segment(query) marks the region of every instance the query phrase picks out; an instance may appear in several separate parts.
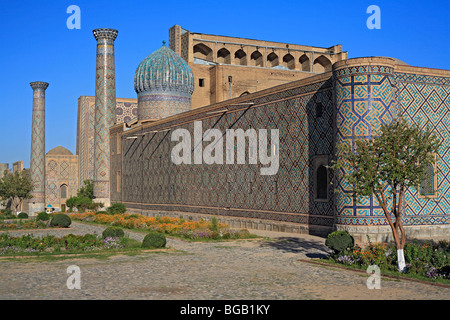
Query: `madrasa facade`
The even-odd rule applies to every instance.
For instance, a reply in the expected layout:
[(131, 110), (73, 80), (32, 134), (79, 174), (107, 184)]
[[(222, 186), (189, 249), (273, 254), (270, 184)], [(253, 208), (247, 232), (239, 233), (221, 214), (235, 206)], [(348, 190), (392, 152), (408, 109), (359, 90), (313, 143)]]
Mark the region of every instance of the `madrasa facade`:
[[(347, 230), (359, 241), (365, 241), (367, 235), (374, 241), (388, 241), (391, 232), (381, 208), (373, 196), (357, 201), (352, 196), (352, 187), (345, 181), (345, 172), (335, 173), (328, 167), (336, 157), (337, 145), (375, 136), (381, 124), (389, 124), (396, 117), (401, 116), (411, 123), (428, 120), (443, 143), (422, 184), (406, 191), (403, 220), (408, 236), (418, 238), (448, 238), (450, 234), (450, 160), (448, 152), (450, 145), (450, 71), (411, 66), (397, 59), (388, 57), (349, 58), (340, 44), (325, 48), (258, 40), (194, 33), (175, 25), (169, 29), (169, 46), (164, 45), (137, 64), (134, 85), (137, 96), (130, 99), (117, 98), (115, 91), (115, 42), (119, 31), (112, 29), (97, 29), (93, 31), (97, 46), (95, 82), (95, 97), (81, 96), (78, 101), (77, 146), (72, 184), (65, 183), (64, 195), (74, 194), (86, 179), (93, 180), (95, 201), (107, 206), (115, 202), (125, 203), (128, 211), (145, 215), (171, 215), (194, 219), (216, 217), (234, 227), (324, 235), (334, 230)], [(33, 131), (30, 168), (35, 187), (30, 207), (48, 202), (50, 180), (44, 176), (50, 169), (45, 162), (43, 128), (46, 83), (34, 82), (33, 87)], [(53, 179), (55, 206), (60, 210), (64, 200), (59, 182)]]

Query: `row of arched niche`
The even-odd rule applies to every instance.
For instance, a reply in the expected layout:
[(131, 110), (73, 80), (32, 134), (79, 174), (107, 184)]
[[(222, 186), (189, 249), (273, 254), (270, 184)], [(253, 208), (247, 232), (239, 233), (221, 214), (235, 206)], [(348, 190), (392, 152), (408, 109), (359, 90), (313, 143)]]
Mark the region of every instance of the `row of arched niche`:
[[(223, 47), (218, 50), (216, 54), (209, 46), (203, 43), (199, 43), (193, 46), (194, 58), (208, 62), (226, 64), (274, 68), (279, 66), (281, 69), (285, 69), (318, 73), (331, 71), (332, 67), (332, 62), (324, 55), (319, 53), (303, 52), (290, 52), (290, 50), (279, 48), (286, 52), (282, 52), (278, 49), (266, 48), (268, 49), (256, 47), (247, 52), (240, 48), (233, 52), (234, 50)], [(312, 64), (311, 59), (314, 59)]]

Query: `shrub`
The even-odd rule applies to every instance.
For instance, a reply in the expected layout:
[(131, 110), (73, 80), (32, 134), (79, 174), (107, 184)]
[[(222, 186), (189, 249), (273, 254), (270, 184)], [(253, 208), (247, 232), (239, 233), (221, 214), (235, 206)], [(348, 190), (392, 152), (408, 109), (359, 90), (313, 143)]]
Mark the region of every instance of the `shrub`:
[(97, 210), (104, 207), (104, 204), (102, 203), (92, 202), (88, 207), (88, 209), (90, 209), (94, 211), (98, 211)]
[(0, 214), (0, 218), (3, 219), (13, 219), (18, 218), (13, 214), (11, 209), (2, 209)]
[(9, 209), (1, 209), (0, 212), (2, 215), (6, 215), (7, 216), (12, 215), (12, 210), (8, 208)]
[(117, 227), (111, 226), (113, 227), (108, 227), (103, 231), (102, 236), (104, 238), (110, 237), (113, 238), (119, 238), (124, 237), (124, 232), (121, 227)]
[(66, 205), (68, 208), (70, 213), (71, 212), (72, 212), (74, 207), (76, 207), (78, 200), (78, 198), (74, 196), (71, 197), (67, 199), (66, 200)]
[(42, 212), (38, 213), (38, 214), (36, 218), (36, 220), (48, 221), (50, 219), (49, 215), (45, 212)]
[(25, 212), (21, 212), (18, 214), (18, 218), (21, 219), (28, 219), (28, 214)]
[(219, 227), (218, 229), (218, 219), (215, 217), (214, 216), (211, 220), (210, 229), (212, 231), (218, 231)]
[(114, 203), (109, 207), (107, 208), (107, 212), (110, 214), (122, 214), (126, 212), (126, 208), (124, 204), (119, 202), (115, 203)]
[(166, 243), (166, 238), (164, 234), (153, 232), (151, 232), (146, 235), (143, 240), (142, 244), (142, 248), (161, 248), (165, 247)]
[(325, 245), (331, 249), (332, 249), (335, 255), (339, 255), (345, 251), (345, 250), (352, 249), (354, 246), (354, 238), (346, 231), (335, 231), (331, 233), (330, 233), (327, 238), (325, 242)]
[(70, 217), (65, 214), (59, 213), (61, 214), (55, 214), (51, 220), (50, 222), (50, 226), (53, 227), (64, 227), (66, 228), (70, 226), (71, 222), (71, 221)]

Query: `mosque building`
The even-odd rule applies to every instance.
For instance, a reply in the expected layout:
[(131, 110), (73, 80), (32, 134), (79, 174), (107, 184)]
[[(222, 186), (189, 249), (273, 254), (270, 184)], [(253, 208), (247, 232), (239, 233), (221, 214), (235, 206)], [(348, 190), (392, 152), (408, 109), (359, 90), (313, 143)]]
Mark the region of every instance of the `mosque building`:
[[(358, 202), (350, 196), (351, 188), (342, 173), (337, 175), (327, 168), (336, 156), (336, 146), (343, 142), (354, 144), (354, 138), (370, 138), (380, 127), (401, 114), (409, 123), (428, 119), (443, 143), (436, 161), (429, 170), (426, 185), (406, 190), (403, 222), (409, 236), (417, 238), (449, 237), (450, 182), (449, 178), (450, 71), (411, 66), (395, 58), (383, 57), (349, 58), (340, 45), (324, 48), (239, 38), (193, 33), (176, 25), (169, 29), (169, 47), (164, 45), (138, 63), (133, 84), (137, 95), (134, 99), (117, 98), (115, 92), (114, 43), (118, 34), (115, 29), (97, 29), (93, 32), (97, 42), (96, 97), (81, 96), (78, 102), (77, 155), (60, 146), (43, 155), (45, 136), (42, 127), (46, 85), (34, 82), (32, 165), (31, 170), (35, 184), (34, 207), (49, 203), (63, 210), (64, 199), (75, 192), (86, 178), (93, 180), (95, 200), (108, 206), (115, 202), (123, 202), (129, 211), (147, 215), (173, 215), (196, 219), (202, 217), (208, 219), (214, 215), (231, 226), (324, 235), (334, 230), (347, 230), (363, 242), (368, 234), (373, 241), (387, 240), (391, 232), (381, 208), (372, 196)], [(181, 140), (187, 143), (181, 153), (174, 150)], [(265, 175), (269, 166), (274, 169)], [(180, 155), (181, 161), (173, 160)]]

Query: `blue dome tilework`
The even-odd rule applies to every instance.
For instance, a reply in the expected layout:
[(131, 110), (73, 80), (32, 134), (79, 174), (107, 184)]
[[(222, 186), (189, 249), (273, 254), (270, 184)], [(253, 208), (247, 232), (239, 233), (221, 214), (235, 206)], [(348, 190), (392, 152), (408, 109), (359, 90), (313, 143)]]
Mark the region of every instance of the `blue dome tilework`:
[(170, 48), (163, 46), (143, 60), (137, 68), (135, 75), (134, 84), (136, 93), (151, 92), (159, 92), (163, 91), (168, 92), (173, 92), (184, 93), (192, 95), (194, 88), (194, 77), (191, 69), (187, 63)]

